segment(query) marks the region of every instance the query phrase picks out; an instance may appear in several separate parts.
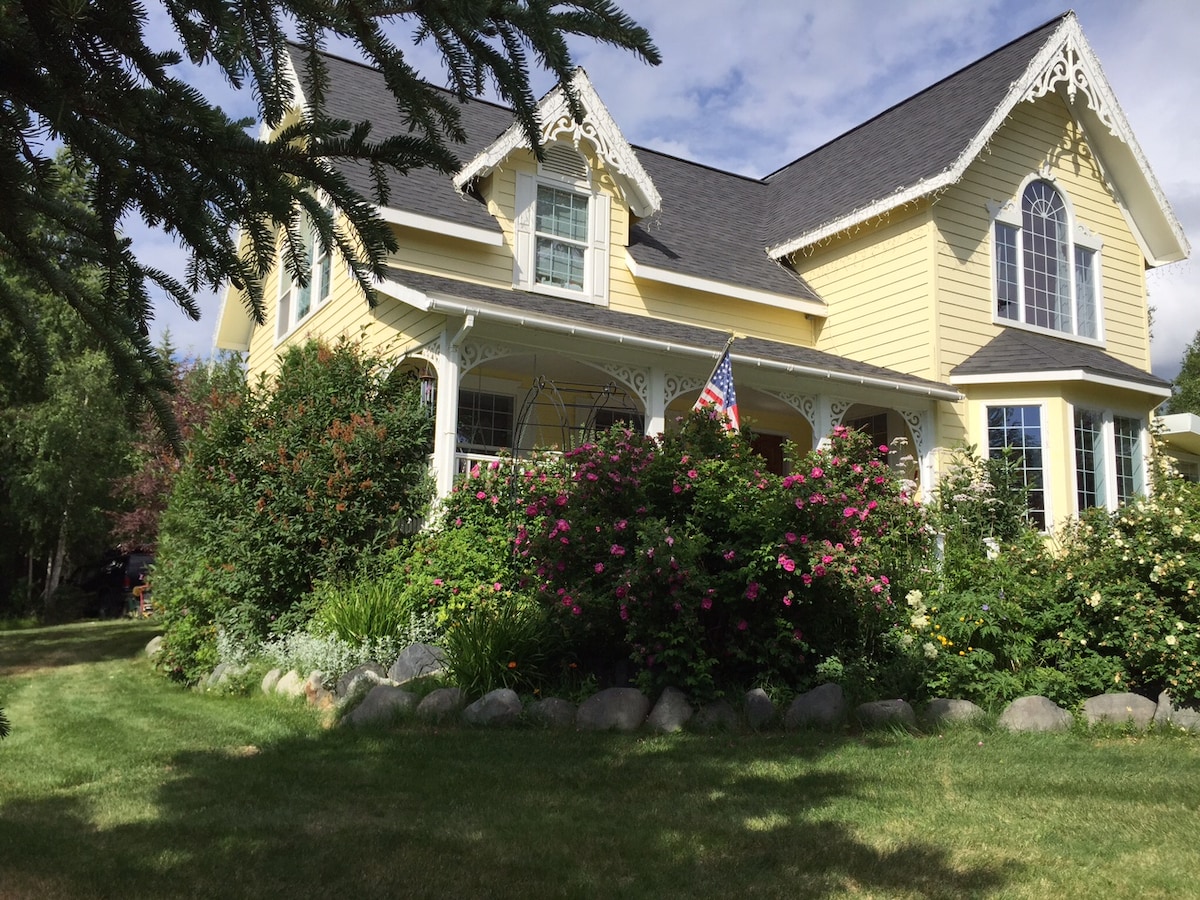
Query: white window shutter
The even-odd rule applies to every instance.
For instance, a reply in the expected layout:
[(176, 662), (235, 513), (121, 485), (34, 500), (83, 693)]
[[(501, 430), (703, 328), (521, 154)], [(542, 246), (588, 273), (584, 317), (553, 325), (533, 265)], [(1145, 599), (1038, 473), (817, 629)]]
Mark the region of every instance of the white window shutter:
[(526, 173), (517, 173), (515, 201), (514, 236), (514, 285), (528, 290), (533, 288), (535, 267), (534, 250), (534, 224), (536, 192), (534, 175)]
[(610, 199), (607, 194), (599, 193), (592, 196), (589, 206), (590, 211), (589, 236), (591, 247), (591, 293), (595, 298), (607, 302), (609, 282), (610, 230)]

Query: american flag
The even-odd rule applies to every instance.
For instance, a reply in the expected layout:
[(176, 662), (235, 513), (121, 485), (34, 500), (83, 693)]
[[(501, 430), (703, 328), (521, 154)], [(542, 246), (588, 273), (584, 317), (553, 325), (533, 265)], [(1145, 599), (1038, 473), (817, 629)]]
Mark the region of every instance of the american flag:
[(725, 427), (727, 431), (739, 431), (740, 427), (737, 401), (729, 351), (727, 347), (692, 409), (698, 411), (710, 406), (726, 416)]

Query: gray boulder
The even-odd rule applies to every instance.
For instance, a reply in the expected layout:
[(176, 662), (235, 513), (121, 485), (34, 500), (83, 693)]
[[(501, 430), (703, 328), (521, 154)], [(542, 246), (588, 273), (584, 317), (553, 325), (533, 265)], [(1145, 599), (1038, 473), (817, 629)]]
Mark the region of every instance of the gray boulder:
[(144, 651), (146, 656), (153, 658), (157, 656), (162, 652), (163, 636), (159, 635), (151, 639), (147, 644)]
[(694, 711), (683, 692), (673, 687), (666, 687), (645, 722), (651, 730), (660, 733), (673, 733), (681, 730), (693, 715)]
[(421, 700), (416, 709), (417, 716), (422, 719), (436, 722), (445, 720), (457, 714), (462, 707), (464, 696), (462, 690), (456, 687), (436, 689)]
[(692, 729), (704, 733), (737, 731), (740, 725), (740, 720), (736, 711), (730, 703), (724, 700), (718, 700), (700, 708), (690, 723)]
[(1200, 710), (1176, 707), (1168, 692), (1164, 691), (1159, 696), (1156, 710), (1153, 721), (1157, 727), (1171, 727), (1194, 732), (1200, 732)]
[(929, 724), (936, 727), (945, 724), (965, 722), (984, 714), (982, 708), (970, 701), (959, 699), (935, 698), (928, 703), (923, 716)]
[(855, 711), (856, 718), (863, 727), (867, 728), (897, 725), (909, 728), (916, 728), (916, 717), (914, 711), (908, 702), (902, 699), (891, 699), (870, 702), (859, 705)]
[(572, 727), (575, 721), (576, 711), (576, 706), (565, 699), (551, 697), (533, 702), (528, 709), (529, 719), (536, 724), (553, 729), (563, 729)]
[(491, 726), (509, 725), (517, 721), (522, 711), (522, 704), (516, 692), (507, 688), (492, 690), (478, 700), (467, 706), (463, 711), (463, 720), (470, 725)]
[(381, 664), (374, 662), (367, 662), (356, 666), (343, 674), (337, 681), (334, 687), (335, 694), (340, 698), (346, 697), (351, 691), (351, 686), (357, 679), (365, 678), (372, 684), (382, 683), (387, 678), (387, 671)]
[(1139, 729), (1147, 729), (1152, 722), (1158, 705), (1145, 697), (1132, 693), (1123, 693), (1099, 695), (1086, 700), (1083, 705), (1083, 712), (1086, 722), (1090, 725), (1103, 723), (1122, 724), (1130, 723)]
[(838, 684), (828, 683), (811, 690), (795, 698), (785, 714), (785, 727), (789, 730), (807, 727), (831, 727), (839, 725), (844, 721), (848, 709), (843, 689)]
[(437, 675), (444, 673), (445, 656), (441, 649), (428, 644), (418, 643), (407, 647), (393, 663), (386, 673), (389, 679), (399, 684), (404, 684), (420, 678)]
[(393, 685), (379, 684), (372, 688), (366, 695), (361, 703), (341, 720), (343, 725), (361, 726), (373, 724), (387, 724), (410, 712), (417, 705), (417, 695)]
[(297, 671), (291, 670), (279, 679), (275, 687), (275, 694), (294, 699), (304, 695), (304, 682)]
[(753, 730), (760, 730), (769, 726), (774, 719), (776, 714), (775, 706), (764, 689), (756, 688), (746, 693), (743, 702), (743, 711), (747, 722)]
[(1043, 696), (1029, 696), (1016, 699), (999, 716), (999, 725), (1012, 732), (1034, 732), (1061, 731), (1069, 729), (1073, 720), (1071, 714)]
[(578, 709), (576, 716), (576, 726), (578, 730), (593, 731), (614, 730), (632, 732), (644, 723), (650, 706), (648, 698), (635, 688), (619, 688), (615, 687), (603, 690), (584, 701)]
[(264, 694), (270, 694), (274, 691), (282, 676), (282, 671), (278, 668), (273, 668), (265, 674), (261, 683), (261, 689)]

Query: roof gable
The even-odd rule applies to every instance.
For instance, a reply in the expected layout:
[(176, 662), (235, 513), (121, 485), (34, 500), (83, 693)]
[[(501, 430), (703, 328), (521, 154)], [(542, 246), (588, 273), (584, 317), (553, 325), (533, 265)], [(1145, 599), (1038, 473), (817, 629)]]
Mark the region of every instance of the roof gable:
[[(577, 122), (572, 112), (568, 90), (561, 84), (545, 95), (539, 103), (536, 113), (540, 128), (540, 139), (543, 145), (567, 138), (578, 147), (583, 141), (591, 144), (596, 154), (612, 171), (633, 213), (643, 218), (657, 213), (661, 206), (661, 199), (656, 188), (594, 89), (584, 70), (580, 67), (573, 75), (570, 87), (584, 113), (582, 120)], [(454, 178), (454, 185), (461, 191), (473, 180), (490, 172), (518, 148), (530, 148), (529, 139), (519, 122), (514, 122), (504, 133), (466, 164)]]
[(769, 254), (783, 258), (906, 203), (928, 197), (958, 182), (1019, 103), (1033, 101), (1053, 91), (1061, 95), (1085, 132), (1149, 264), (1158, 265), (1187, 257), (1189, 244), (1145, 158), (1074, 13), (1067, 13), (1014, 41), (766, 178), (778, 190), (769, 228)]

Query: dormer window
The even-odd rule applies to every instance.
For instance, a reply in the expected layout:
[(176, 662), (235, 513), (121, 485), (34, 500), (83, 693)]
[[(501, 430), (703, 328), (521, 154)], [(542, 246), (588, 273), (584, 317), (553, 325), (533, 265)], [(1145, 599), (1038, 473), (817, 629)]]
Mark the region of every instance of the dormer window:
[(1091, 340), (1099, 340), (1101, 336), (1099, 305), (1099, 251), (1102, 243), (1083, 226), (1072, 226), (1072, 216), (1065, 197), (1049, 180), (1039, 178), (1030, 181), (1022, 191), (1019, 213), (1012, 202), (994, 211), (994, 246), (996, 318), (1001, 324), (1014, 323)]
[(279, 296), (277, 322), (277, 339), (281, 340), (327, 300), (331, 290), (331, 260), (308, 216), (302, 213), (300, 228), (303, 255), (302, 266), (307, 277), (303, 285), (299, 279), (293, 279), (281, 257), (279, 269)]
[(516, 191), (514, 285), (523, 289), (597, 303), (607, 303), (608, 279), (609, 197), (593, 188), (588, 161), (570, 145), (559, 142), (547, 146), (536, 174), (518, 173)]

